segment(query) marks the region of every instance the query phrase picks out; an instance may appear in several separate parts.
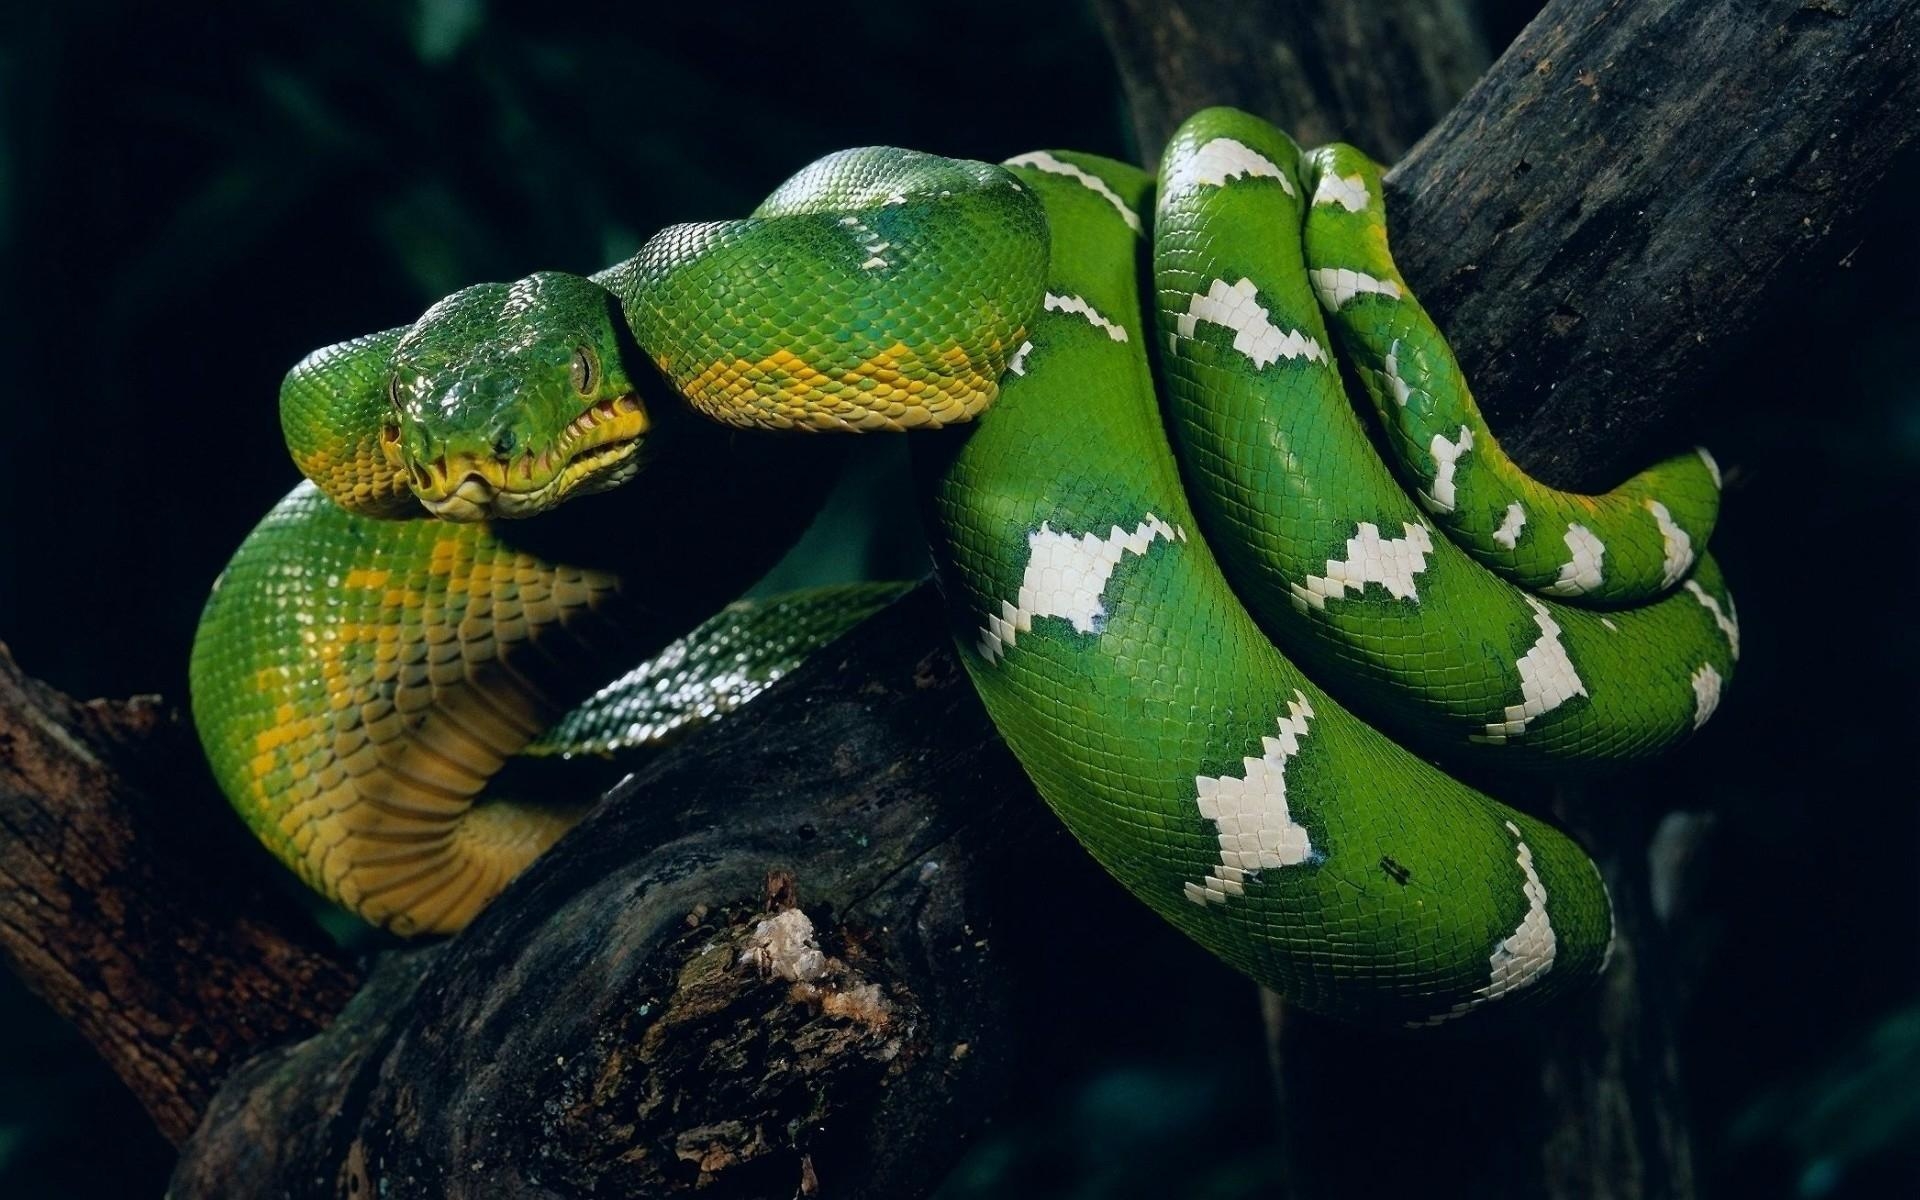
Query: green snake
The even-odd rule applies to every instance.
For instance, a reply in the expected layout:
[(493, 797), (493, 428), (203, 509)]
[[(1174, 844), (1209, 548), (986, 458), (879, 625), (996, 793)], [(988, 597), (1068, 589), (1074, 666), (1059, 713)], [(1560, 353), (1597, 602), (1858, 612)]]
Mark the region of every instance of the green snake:
[[(1218, 956), (1305, 1007), (1367, 1022), (1430, 1026), (1473, 1013), (1526, 1011), (1597, 976), (1612, 949), (1610, 902), (1596, 867), (1563, 832), (1460, 784), (1428, 761), (1560, 773), (1644, 758), (1672, 747), (1711, 715), (1738, 657), (1734, 604), (1704, 548), (1718, 506), (1719, 472), (1703, 450), (1660, 463), (1603, 497), (1557, 492), (1530, 479), (1499, 451), (1442, 336), (1391, 263), (1379, 168), (1344, 145), (1306, 153), (1265, 121), (1217, 108), (1185, 123), (1153, 175), (1097, 155), (1038, 151), (993, 167), (881, 147), (841, 152), (803, 169), (746, 219), (676, 226), (593, 278), (552, 273), (455, 292), (411, 325), (316, 351), (288, 374), (280, 411), (303, 482), (250, 535), (212, 592), (193, 648), (193, 714), (220, 785), (257, 834), (311, 886), (399, 933), (456, 930), (580, 815), (506, 769), (532, 759), (613, 755), (731, 706), (892, 593), (865, 589), (741, 607), (673, 642), (761, 571), (807, 518), (824, 472), (805, 439), (745, 431), (942, 429), (914, 437), (922, 503), (961, 658), (1005, 741), (1074, 836), (1129, 890)], [(1377, 419), (1377, 437), (1348, 398), (1343, 359)]]

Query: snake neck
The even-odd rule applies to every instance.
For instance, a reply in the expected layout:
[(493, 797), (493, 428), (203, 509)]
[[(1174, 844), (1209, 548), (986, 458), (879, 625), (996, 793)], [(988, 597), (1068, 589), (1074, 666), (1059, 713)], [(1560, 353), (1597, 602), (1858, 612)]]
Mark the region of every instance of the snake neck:
[[(577, 564), (629, 580), (650, 607), (668, 607), (667, 598), (693, 584), (692, 574), (708, 570), (736, 578), (750, 578), (771, 567), (817, 510), (837, 477), (848, 448), (844, 440), (769, 438), (720, 427), (694, 414), (656, 378), (644, 386), (650, 410), (658, 414), (644, 469), (618, 487), (571, 499), (550, 511), (519, 520), (488, 522), (490, 536), (544, 561)], [(716, 541), (709, 532), (716, 524), (732, 532)]]

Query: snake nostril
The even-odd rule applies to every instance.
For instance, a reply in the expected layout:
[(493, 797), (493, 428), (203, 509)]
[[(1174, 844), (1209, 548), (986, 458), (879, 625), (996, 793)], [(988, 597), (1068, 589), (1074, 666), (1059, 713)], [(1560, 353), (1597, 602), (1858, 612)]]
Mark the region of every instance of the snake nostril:
[(517, 439), (513, 430), (509, 428), (500, 431), (493, 440), (493, 449), (496, 457), (502, 460), (509, 459), (515, 451), (517, 444)]

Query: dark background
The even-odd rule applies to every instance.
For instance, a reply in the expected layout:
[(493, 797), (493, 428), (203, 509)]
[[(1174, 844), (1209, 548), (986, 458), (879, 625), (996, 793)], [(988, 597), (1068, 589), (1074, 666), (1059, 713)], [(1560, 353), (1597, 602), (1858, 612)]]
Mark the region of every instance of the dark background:
[[(941, 5), (708, 3), (641, 15), (639, 6), (494, 3), (172, 4), (79, 0), (0, 14), (0, 633), (28, 670), (79, 696), (154, 691), (182, 700), (187, 646), (205, 589), (250, 525), (296, 478), (280, 444), (273, 397), (285, 368), (314, 346), (404, 322), (454, 287), (552, 268), (586, 273), (623, 257), (670, 221), (741, 215), (794, 168), (833, 148), (883, 142), (990, 160), (1044, 145), (1136, 156), (1105, 46), (1078, 5), (1000, 0)], [(1745, 658), (1723, 713), (1635, 802), (1711, 811), (1721, 826), (1698, 880), (1699, 934), (1687, 957), (1701, 978), (1681, 1042), (1703, 1187), (1710, 1196), (1884, 1196), (1920, 1171), (1920, 895), (1913, 753), (1920, 591), (1920, 416), (1912, 271), (1920, 252), (1909, 204), (1920, 176), (1909, 164), (1858, 243), (1825, 265), (1825, 282), (1698, 398), (1698, 433), (1729, 468), (1728, 510), (1715, 546), (1740, 596)], [(1251, 988), (1195, 989), (1187, 1000), (1090, 981), (1085, 1044), (1049, 1049), (1025, 1098), (951, 1180), (947, 1196), (1256, 1197), (1274, 1188), (1273, 1112)], [(0, 972), (0, 1196), (159, 1195), (171, 1156), (117, 1083), (65, 1027)], [(780, 576), (784, 583), (915, 574), (922, 552), (901, 511), (896, 446), (874, 444)], [(1525, 0), (1489, 4), (1482, 21), (1497, 48), (1531, 15)]]

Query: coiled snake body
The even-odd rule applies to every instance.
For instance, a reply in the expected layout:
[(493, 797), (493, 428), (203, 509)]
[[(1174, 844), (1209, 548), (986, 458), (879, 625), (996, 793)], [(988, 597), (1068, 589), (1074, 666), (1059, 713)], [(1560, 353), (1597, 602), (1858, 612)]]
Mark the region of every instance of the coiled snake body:
[[(411, 326), (319, 351), (291, 373), (281, 403), (290, 448), (308, 478), (250, 536), (210, 599), (193, 655), (194, 714), (222, 787), (266, 842), (319, 890), (399, 932), (455, 929), (578, 816), (489, 785), (515, 755), (611, 751), (678, 721), (634, 712), (726, 706), (682, 694), (690, 660), (738, 696), (780, 660), (884, 599), (873, 590), (736, 612), (654, 668), (620, 674), (755, 576), (806, 516), (819, 473), (794, 442), (719, 428), (901, 429), (978, 422), (917, 440), (929, 528), (961, 655), (995, 722), (1049, 804), (1122, 884), (1218, 955), (1302, 1005), (1362, 1020), (1417, 1025), (1530, 1007), (1597, 975), (1611, 947), (1609, 900), (1595, 867), (1564, 833), (1459, 784), (1425, 759), (1557, 771), (1657, 754), (1708, 719), (1738, 655), (1734, 606), (1704, 548), (1718, 504), (1718, 472), (1703, 451), (1662, 462), (1604, 497), (1554, 492), (1517, 471), (1482, 423), (1444, 341), (1391, 265), (1378, 168), (1345, 146), (1305, 154), (1263, 121), (1212, 109), (1183, 125), (1155, 178), (1098, 156), (1040, 151), (995, 167), (878, 148), (831, 155), (788, 181), (749, 220), (674, 227), (593, 280), (555, 274), (457, 292)], [(1342, 385), (1341, 355), (1367, 393), (1396, 466), (1384, 464)], [(652, 397), (644, 353), (676, 395)]]

